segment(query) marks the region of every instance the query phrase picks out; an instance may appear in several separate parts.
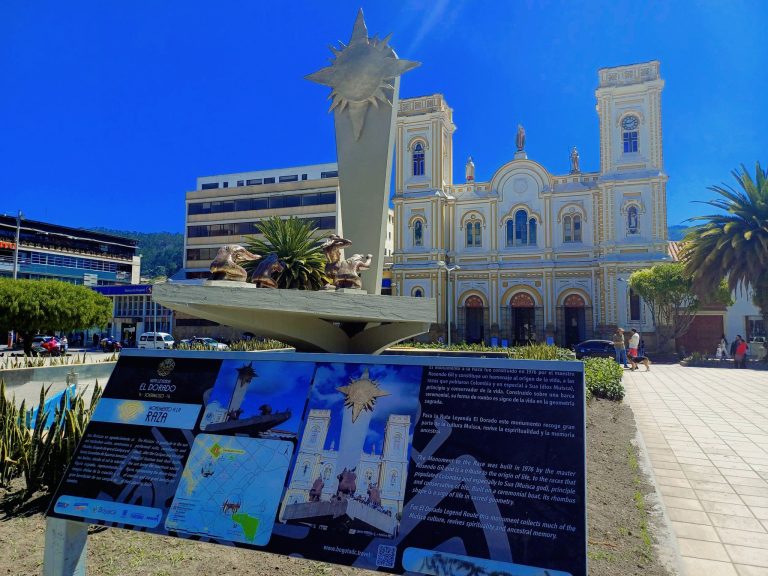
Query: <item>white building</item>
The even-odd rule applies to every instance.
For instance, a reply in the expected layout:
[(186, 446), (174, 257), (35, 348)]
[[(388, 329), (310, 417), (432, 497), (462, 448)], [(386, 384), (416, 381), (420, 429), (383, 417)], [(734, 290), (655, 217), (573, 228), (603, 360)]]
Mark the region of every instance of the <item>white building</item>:
[[(395, 294), (437, 298), (439, 324), (430, 336), (444, 335), (450, 301), (454, 340), (512, 343), (553, 337), (560, 344), (569, 345), (589, 337), (610, 333), (618, 325), (648, 333), (654, 331), (649, 313), (625, 283), (632, 272), (667, 259), (666, 181), (662, 154), (661, 93), (664, 86), (657, 61), (600, 70), (596, 95), (600, 138), (598, 143), (583, 143), (581, 150), (600, 155), (599, 172), (581, 172), (577, 153), (572, 153), (570, 173), (556, 174), (527, 156), (524, 131), (517, 134), (517, 152), (485, 182), (474, 181), (475, 167), (471, 159), (467, 160), (464, 183), (453, 183), (453, 111), (441, 94), (401, 100), (397, 121), (396, 152), (395, 231), (392, 279)], [(448, 275), (439, 263), (460, 267)]]
[[(385, 429), (383, 446), (378, 454), (373, 449), (370, 453), (362, 452), (356, 468), (356, 497), (367, 499), (369, 485), (375, 484), (380, 490), (381, 506), (391, 512), (393, 517), (402, 512), (405, 493), (405, 483), (407, 475), (410, 416), (393, 414), (388, 417)], [(324, 449), (331, 421), (331, 410), (314, 409), (309, 412), (304, 435), (300, 444), (293, 475), (285, 497), (286, 504), (309, 502), (309, 492), (318, 477), (323, 481), (321, 500), (328, 500), (336, 493), (338, 485), (336, 465), (338, 451), (333, 443), (328, 449)]]

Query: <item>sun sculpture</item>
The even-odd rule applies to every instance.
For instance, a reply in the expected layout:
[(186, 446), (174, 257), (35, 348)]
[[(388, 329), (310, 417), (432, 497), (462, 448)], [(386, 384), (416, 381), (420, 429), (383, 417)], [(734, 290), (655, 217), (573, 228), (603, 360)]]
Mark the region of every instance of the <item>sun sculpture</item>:
[(379, 41), (378, 37), (369, 38), (361, 8), (358, 13), (349, 44), (345, 46), (341, 41), (339, 47), (329, 46), (335, 56), (331, 65), (307, 76), (308, 80), (334, 88), (329, 97), (332, 101), (329, 112), (336, 109), (340, 112), (348, 110), (352, 124), (355, 140), (359, 139), (364, 126), (366, 113), (370, 104), (378, 108), (380, 102), (392, 105), (392, 95), (394, 90), (393, 79), (418, 66), (420, 62), (398, 59), (394, 51), (388, 44), (392, 34)]
[(352, 422), (354, 423), (362, 411), (373, 411), (377, 398), (390, 395), (390, 393), (381, 389), (376, 381), (370, 379), (367, 367), (360, 379), (350, 381), (349, 385), (336, 388), (336, 390), (344, 394), (344, 406), (352, 409)]

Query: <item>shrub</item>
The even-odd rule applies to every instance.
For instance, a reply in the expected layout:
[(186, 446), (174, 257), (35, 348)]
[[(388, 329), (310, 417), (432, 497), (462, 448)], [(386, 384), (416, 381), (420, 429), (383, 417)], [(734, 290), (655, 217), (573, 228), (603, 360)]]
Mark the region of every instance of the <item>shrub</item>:
[(606, 358), (586, 358), (584, 362), (586, 386), (588, 392), (587, 397), (593, 396), (606, 399), (619, 401), (623, 399), (625, 392), (624, 387), (622, 383), (623, 371), (622, 367), (612, 359)]
[(271, 339), (253, 339), (249, 340), (243, 340), (235, 341), (230, 344), (230, 350), (235, 351), (263, 351), (268, 350), (289, 348), (290, 346), (277, 340)]
[(563, 361), (576, 359), (575, 353), (567, 349), (544, 344), (531, 344), (523, 346), (510, 348), (508, 353), (509, 358), (516, 359), (543, 360), (559, 360)]

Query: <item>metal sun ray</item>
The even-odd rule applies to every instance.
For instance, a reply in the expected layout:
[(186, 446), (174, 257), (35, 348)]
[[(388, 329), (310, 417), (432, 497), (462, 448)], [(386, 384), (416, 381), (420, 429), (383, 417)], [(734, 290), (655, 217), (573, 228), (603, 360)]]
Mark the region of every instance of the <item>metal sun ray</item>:
[[(371, 105), (378, 109), (380, 104), (392, 105), (392, 98), (388, 95), (388, 91), (394, 91), (394, 79), (421, 64), (417, 62), (399, 59), (389, 45), (392, 33), (380, 40), (377, 35), (370, 39), (361, 8), (357, 15), (350, 40), (347, 45), (339, 41), (339, 47), (328, 46), (333, 55), (330, 59), (331, 65), (305, 77), (309, 80), (331, 87), (329, 112), (334, 111), (338, 113), (348, 112), (351, 122), (355, 140), (359, 139), (365, 123), (366, 112)], [(360, 86), (366, 86), (370, 92), (360, 94)]]

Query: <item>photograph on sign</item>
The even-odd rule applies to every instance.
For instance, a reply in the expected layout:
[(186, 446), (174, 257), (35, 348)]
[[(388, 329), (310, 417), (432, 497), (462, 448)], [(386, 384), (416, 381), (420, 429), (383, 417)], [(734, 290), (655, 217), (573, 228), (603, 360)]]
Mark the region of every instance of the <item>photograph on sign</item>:
[(334, 531), (391, 537), (396, 534), (403, 507), (409, 456), (409, 445), (419, 408), (418, 398), (422, 370), (420, 366), (373, 365), (332, 363), (318, 365), (310, 398), (308, 415), (297, 458), (280, 517), (281, 521), (318, 528), (327, 527)]

